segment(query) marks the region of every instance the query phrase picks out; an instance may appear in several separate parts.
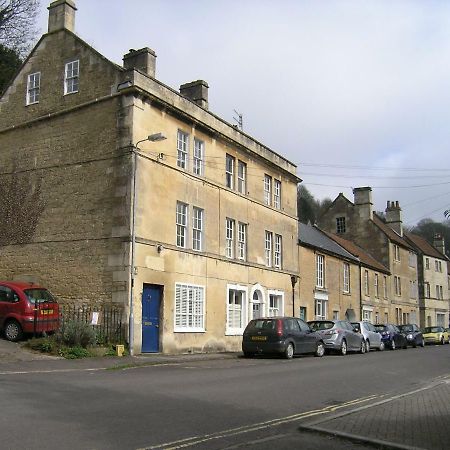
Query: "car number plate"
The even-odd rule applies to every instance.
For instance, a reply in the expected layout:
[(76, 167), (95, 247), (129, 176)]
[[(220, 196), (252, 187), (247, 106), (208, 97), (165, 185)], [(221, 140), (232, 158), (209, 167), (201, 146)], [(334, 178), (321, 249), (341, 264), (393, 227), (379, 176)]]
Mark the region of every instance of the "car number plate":
[(47, 309), (45, 310), (41, 310), (41, 314), (44, 315), (49, 315), (53, 314), (54, 310), (53, 312), (53, 309)]
[(267, 336), (252, 336), (251, 339), (253, 341), (265, 341), (267, 340)]

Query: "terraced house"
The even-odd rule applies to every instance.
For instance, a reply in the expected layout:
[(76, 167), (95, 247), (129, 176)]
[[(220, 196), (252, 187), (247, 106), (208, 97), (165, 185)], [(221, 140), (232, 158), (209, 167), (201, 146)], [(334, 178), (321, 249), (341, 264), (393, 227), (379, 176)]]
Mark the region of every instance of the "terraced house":
[(282, 315), (293, 307), (292, 277), (298, 274), (296, 198), (297, 177), (295, 165), (211, 112), (208, 103), (208, 84), (202, 80), (184, 84), (178, 92), (156, 79), (156, 54), (150, 49), (131, 50), (123, 57), (123, 67), (109, 61), (74, 33), (76, 7), (72, 0), (58, 0), (50, 4), (48, 33), (43, 35), (0, 100), (0, 185), (9, 204), (3, 206), (0, 252), (0, 278), (15, 279), (27, 277), (47, 286), (63, 301), (95, 302), (124, 305), (131, 349), (136, 352), (170, 352), (239, 349), (242, 330), (250, 318), (262, 315)]
[[(398, 324), (409, 323), (418, 323), (419, 317), (417, 259), (417, 253), (404, 236), (401, 211), (398, 202), (388, 202), (385, 212), (386, 218), (382, 219), (373, 211), (372, 192), (371, 187), (361, 187), (353, 189), (354, 197), (354, 202), (349, 201), (342, 193), (337, 197), (319, 220), (319, 226), (326, 231), (334, 233), (358, 245), (385, 267), (390, 274), (387, 289), (388, 301), (380, 305), (378, 312), (383, 322), (390, 322)], [(373, 282), (363, 280), (363, 286), (368, 286), (370, 294), (370, 283), (374, 286)], [(377, 285), (380, 291), (380, 278), (378, 278)]]
[(443, 237), (437, 233), (435, 236), (433, 246), (423, 238), (412, 233), (406, 233), (406, 237), (418, 254), (419, 297), (420, 319), (420, 326), (424, 327), (429, 326), (438, 326), (447, 327), (449, 323), (449, 293), (447, 259), (445, 255), (445, 246)]

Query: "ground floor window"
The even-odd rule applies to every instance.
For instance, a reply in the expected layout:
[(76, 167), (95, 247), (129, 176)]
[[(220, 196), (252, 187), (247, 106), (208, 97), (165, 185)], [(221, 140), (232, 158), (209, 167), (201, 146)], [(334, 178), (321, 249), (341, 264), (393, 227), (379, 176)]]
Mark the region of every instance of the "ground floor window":
[(326, 320), (327, 318), (327, 301), (325, 300), (316, 299), (315, 302), (315, 319), (318, 320)]
[(371, 309), (363, 308), (362, 320), (371, 322), (372, 320), (372, 311)]
[(205, 302), (204, 287), (195, 285), (176, 283), (175, 286), (175, 324), (174, 331), (183, 332), (201, 332), (205, 331), (204, 323), (205, 309)]
[(244, 328), (246, 324), (247, 293), (247, 289), (243, 287), (228, 285), (227, 311), (226, 334), (242, 334)]
[(263, 301), (262, 292), (258, 290), (255, 290), (252, 297), (251, 306), (251, 317), (252, 319), (256, 319), (260, 318), (264, 316), (264, 305)]
[(445, 327), (445, 314), (441, 313), (437, 313), (436, 316), (436, 325), (438, 326)]
[(300, 305), (299, 315), (300, 319), (301, 319), (305, 321), (307, 320), (307, 307), (301, 306)]
[(268, 316), (271, 317), (280, 316), (284, 316), (284, 292), (275, 290), (269, 290), (268, 293), (269, 298), (268, 307)]
[(339, 311), (335, 310), (333, 312), (333, 320), (339, 320)]

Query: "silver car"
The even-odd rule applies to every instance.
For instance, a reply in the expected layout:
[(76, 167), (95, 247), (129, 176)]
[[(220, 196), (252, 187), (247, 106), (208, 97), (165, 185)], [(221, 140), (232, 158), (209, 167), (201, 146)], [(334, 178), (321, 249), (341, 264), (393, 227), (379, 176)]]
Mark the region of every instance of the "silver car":
[(381, 338), (381, 334), (377, 332), (373, 324), (367, 321), (360, 321), (358, 322), (351, 322), (356, 332), (360, 333), (363, 337), (365, 342), (366, 348), (366, 352), (368, 352), (372, 349), (376, 349), (382, 352), (385, 348), (385, 345)]
[(361, 353), (365, 353), (366, 349), (365, 341), (363, 337), (360, 333), (355, 332), (351, 323), (345, 320), (314, 320), (308, 322), (309, 327), (320, 335), (325, 346), (325, 349), (337, 352), (342, 355), (346, 355), (348, 351), (352, 351)]

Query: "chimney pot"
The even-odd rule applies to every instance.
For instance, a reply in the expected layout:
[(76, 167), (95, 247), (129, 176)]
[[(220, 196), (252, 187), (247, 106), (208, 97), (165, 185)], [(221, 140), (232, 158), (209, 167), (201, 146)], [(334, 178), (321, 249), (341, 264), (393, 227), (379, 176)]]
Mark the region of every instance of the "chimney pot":
[(388, 201), (387, 207), (385, 211), (386, 213), (386, 223), (396, 232), (401, 236), (403, 236), (402, 215), (402, 211), (399, 204), (399, 201)]
[(48, 29), (48, 33), (64, 29), (74, 32), (75, 24), (75, 13), (77, 9), (73, 0), (57, 0), (52, 2), (48, 8), (49, 12)]

